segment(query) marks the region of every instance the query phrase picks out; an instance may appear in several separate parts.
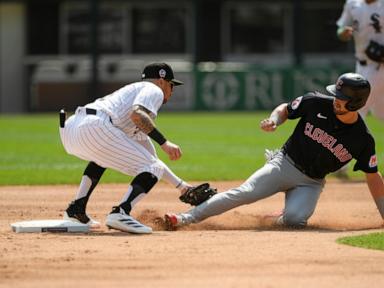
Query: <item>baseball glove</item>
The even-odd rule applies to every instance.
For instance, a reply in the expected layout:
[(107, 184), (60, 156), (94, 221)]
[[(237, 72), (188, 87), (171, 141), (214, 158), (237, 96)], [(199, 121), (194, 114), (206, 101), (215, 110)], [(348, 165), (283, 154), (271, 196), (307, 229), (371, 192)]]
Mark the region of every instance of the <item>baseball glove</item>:
[(209, 183), (203, 183), (203, 184), (193, 187), (189, 189), (183, 194), (178, 198), (183, 202), (191, 205), (196, 206), (202, 203), (210, 198), (214, 195), (217, 194), (217, 189), (211, 188)]
[(384, 46), (372, 40), (371, 40), (368, 46), (365, 51), (366, 54), (368, 58), (376, 62), (383, 63), (384, 61)]

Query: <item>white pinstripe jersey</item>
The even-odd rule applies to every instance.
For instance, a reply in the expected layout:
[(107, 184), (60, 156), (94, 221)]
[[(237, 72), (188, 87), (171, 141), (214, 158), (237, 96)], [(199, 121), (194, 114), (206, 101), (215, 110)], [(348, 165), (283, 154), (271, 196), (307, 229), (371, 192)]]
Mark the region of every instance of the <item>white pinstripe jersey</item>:
[(86, 105), (86, 107), (104, 111), (104, 112), (110, 116), (114, 126), (118, 127), (126, 133), (130, 137), (136, 140), (145, 140), (148, 136), (137, 128), (130, 118), (132, 111), (132, 107), (135, 105), (140, 105), (151, 111), (150, 115), (153, 119), (156, 118), (158, 111), (163, 103), (164, 95), (161, 89), (153, 83), (146, 81), (136, 82), (125, 86), (109, 95), (99, 99), (92, 103)]
[(370, 40), (373, 40), (383, 45), (384, 45), (384, 0), (377, 0), (369, 4), (366, 3), (365, 0), (347, 0), (344, 7), (341, 17), (338, 19), (337, 24), (339, 27), (348, 26), (352, 26), (354, 29), (353, 37), (355, 42), (355, 56), (359, 59), (364, 60), (366, 57), (364, 52), (369, 43)]

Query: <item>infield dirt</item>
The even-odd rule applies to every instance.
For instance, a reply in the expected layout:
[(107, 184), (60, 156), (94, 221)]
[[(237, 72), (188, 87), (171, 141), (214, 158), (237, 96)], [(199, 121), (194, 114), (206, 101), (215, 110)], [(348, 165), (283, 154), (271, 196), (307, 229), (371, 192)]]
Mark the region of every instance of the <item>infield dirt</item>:
[[(382, 221), (365, 183), (359, 183), (331, 181), (326, 185), (307, 229), (300, 231), (285, 230), (274, 227), (264, 219), (263, 215), (283, 209), (284, 197), (282, 193), (250, 205), (241, 207), (178, 231), (170, 232), (164, 230), (162, 216), (169, 211), (180, 212), (190, 208), (177, 200), (177, 191), (168, 185), (160, 183), (134, 209), (132, 215), (155, 229), (152, 235), (133, 235), (107, 229), (104, 225), (100, 230), (84, 234), (50, 233), (25, 234), (11, 232), (10, 223), (26, 220), (60, 219), (68, 203), (74, 196), (77, 186), (22, 186), (0, 187), (0, 287), (197, 287), (296, 287), (371, 287), (384, 287), (384, 251), (370, 250), (337, 244), (336, 239), (340, 237), (382, 231)], [(100, 184), (89, 202), (88, 213), (103, 224), (110, 209), (119, 202), (128, 186)], [(240, 182), (213, 182), (212, 185), (222, 191), (240, 184)]]

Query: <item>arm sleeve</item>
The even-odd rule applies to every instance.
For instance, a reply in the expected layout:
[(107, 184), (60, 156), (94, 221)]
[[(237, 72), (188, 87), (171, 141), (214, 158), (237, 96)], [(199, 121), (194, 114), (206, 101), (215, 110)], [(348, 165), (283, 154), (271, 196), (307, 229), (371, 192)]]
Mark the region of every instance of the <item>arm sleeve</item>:
[(370, 136), (368, 139), (367, 144), (363, 150), (360, 154), (356, 159), (357, 160), (355, 165), (354, 166), (353, 170), (355, 171), (360, 170), (366, 173), (376, 173), (378, 170), (378, 165), (377, 156), (375, 150), (375, 144), (374, 139)]
[(342, 13), (340, 17), (337, 21), (336, 23), (338, 27), (350, 26), (353, 24), (353, 20), (352, 16), (350, 12), (351, 10), (351, 6), (353, 1), (347, 0), (344, 6)]
[(295, 119), (301, 117), (305, 115), (315, 96), (313, 94), (309, 93), (308, 94), (296, 98), (290, 102), (289, 102), (287, 107), (288, 113), (288, 119)]
[(133, 105), (138, 105), (142, 106), (147, 109), (156, 116), (163, 102), (164, 97), (163, 93), (160, 88), (156, 87), (144, 87), (138, 94), (135, 99), (133, 103)]

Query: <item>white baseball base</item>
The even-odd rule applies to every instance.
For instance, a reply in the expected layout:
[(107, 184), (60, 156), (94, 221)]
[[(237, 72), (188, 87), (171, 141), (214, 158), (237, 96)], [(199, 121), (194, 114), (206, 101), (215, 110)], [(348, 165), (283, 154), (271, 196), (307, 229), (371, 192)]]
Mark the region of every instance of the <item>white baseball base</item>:
[(13, 231), (17, 233), (30, 233), (53, 232), (89, 232), (89, 227), (88, 225), (67, 220), (35, 220), (31, 221), (27, 221), (12, 223), (11, 226)]

